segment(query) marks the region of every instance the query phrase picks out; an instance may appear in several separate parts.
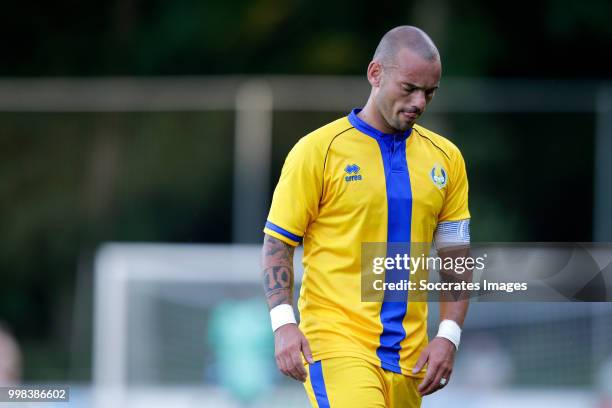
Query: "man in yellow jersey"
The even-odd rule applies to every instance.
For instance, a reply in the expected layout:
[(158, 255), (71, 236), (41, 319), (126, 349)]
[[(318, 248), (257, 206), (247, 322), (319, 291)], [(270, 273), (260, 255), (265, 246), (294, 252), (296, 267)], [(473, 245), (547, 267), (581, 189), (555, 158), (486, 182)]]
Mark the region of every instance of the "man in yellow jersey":
[[(422, 397), (443, 388), (449, 380), (468, 304), (467, 300), (440, 303), (440, 327), (437, 337), (427, 342), (427, 302), (410, 302), (408, 291), (399, 291), (399, 298), (377, 302), (363, 302), (361, 296), (361, 252), (363, 243), (434, 242), (441, 257), (467, 255), (469, 244), (468, 186), (464, 161), (458, 148), (448, 140), (415, 123), (433, 97), (440, 81), (441, 65), (438, 50), (427, 34), (415, 27), (401, 25), (384, 34), (366, 71), (372, 90), (366, 105), (302, 138), (287, 156), (275, 191), (266, 225), (263, 252), (264, 283), (275, 337), (276, 363), (283, 373), (303, 383), (313, 407), (419, 407)], [(298, 305), (301, 321), (297, 327), (292, 305), (293, 279), (293, 249), (304, 241), (304, 273)]]

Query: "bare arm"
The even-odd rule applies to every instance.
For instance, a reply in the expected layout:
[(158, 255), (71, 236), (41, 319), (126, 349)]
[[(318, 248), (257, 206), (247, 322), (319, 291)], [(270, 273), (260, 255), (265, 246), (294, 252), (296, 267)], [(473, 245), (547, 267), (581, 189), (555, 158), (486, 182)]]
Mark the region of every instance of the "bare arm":
[[(470, 291), (460, 291), (442, 292), (440, 302), (440, 321), (447, 319), (455, 321), (459, 326), (463, 326), (464, 321), (469, 307), (469, 299)], [(451, 270), (443, 270), (441, 273), (441, 280), (451, 282), (472, 282), (472, 270), (467, 270), (463, 273), (459, 274)], [(449, 258), (465, 258), (469, 256), (469, 246), (463, 246), (461, 247), (454, 247), (439, 251), (439, 255), (442, 259)]]
[(278, 239), (265, 234), (262, 255), (263, 277), (265, 295), (270, 309), (281, 304), (292, 304), (293, 296), (294, 276), (293, 265), (294, 247), (285, 243)]
[[(449, 380), (453, 369), (456, 346), (449, 340), (442, 337), (435, 337), (422, 352), (415, 368), (415, 372), (420, 371), (424, 364), (428, 364), (426, 376), (418, 389), (423, 396), (428, 395), (444, 387)], [(440, 321), (451, 320), (462, 326), (466, 316), (469, 304), (469, 290), (459, 291), (441, 291), (440, 296)], [(442, 269), (439, 276), (443, 282), (452, 282), (459, 283), (463, 281), (467, 283), (472, 281), (472, 270), (465, 270), (462, 274), (450, 269)], [(438, 251), (438, 256), (443, 260), (442, 265), (446, 264), (445, 259), (450, 258), (464, 258), (469, 256), (469, 245), (445, 248)], [(440, 383), (443, 378), (445, 383)]]
[[(294, 281), (293, 258), (295, 248), (278, 239), (266, 234), (264, 240), (262, 255), (263, 280), (266, 299), (270, 310), (279, 305), (284, 304), (292, 305)], [(302, 361), (302, 354), (309, 363), (313, 363), (311, 351), (307, 340), (296, 324), (290, 324), (281, 325), (274, 333), (275, 341), (275, 357), (278, 368), (284, 374), (302, 382), (306, 381), (307, 375), (306, 370)]]

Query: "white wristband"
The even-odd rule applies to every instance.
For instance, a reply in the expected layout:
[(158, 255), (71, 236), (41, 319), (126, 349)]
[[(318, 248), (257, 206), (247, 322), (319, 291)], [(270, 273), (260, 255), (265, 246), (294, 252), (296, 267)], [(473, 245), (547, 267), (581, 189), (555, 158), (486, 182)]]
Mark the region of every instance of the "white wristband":
[(270, 310), (270, 315), (272, 328), (273, 332), (277, 330), (281, 326), (292, 323), (297, 324), (292, 305), (286, 304), (282, 304), (277, 306), (276, 306)]
[(457, 350), (460, 342), (461, 330), (459, 325), (454, 321), (445, 319), (440, 323), (438, 332), (436, 337), (442, 337), (447, 339), (453, 343)]

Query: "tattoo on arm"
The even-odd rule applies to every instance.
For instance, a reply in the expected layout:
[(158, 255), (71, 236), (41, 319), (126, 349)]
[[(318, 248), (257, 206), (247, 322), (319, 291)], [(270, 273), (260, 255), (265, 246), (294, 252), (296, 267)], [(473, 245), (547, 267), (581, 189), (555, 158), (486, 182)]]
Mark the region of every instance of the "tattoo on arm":
[(293, 264), (294, 247), (285, 243), (280, 240), (265, 234), (262, 256), (263, 275), (264, 289), (269, 309), (281, 304), (292, 304), (293, 296), (294, 277)]

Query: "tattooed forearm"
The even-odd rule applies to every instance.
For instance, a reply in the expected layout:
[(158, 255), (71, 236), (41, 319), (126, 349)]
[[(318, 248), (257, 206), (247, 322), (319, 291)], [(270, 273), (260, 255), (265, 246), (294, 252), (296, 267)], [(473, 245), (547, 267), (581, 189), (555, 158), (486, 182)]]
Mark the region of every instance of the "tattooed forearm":
[(268, 305), (270, 309), (280, 304), (292, 304), (294, 279), (293, 264), (294, 247), (283, 242), (267, 234), (264, 239), (262, 258), (264, 289)]
[(292, 272), (286, 266), (273, 266), (268, 268), (264, 269), (264, 286), (269, 307), (271, 308), (283, 303), (291, 304), (293, 283), (292, 282)]

